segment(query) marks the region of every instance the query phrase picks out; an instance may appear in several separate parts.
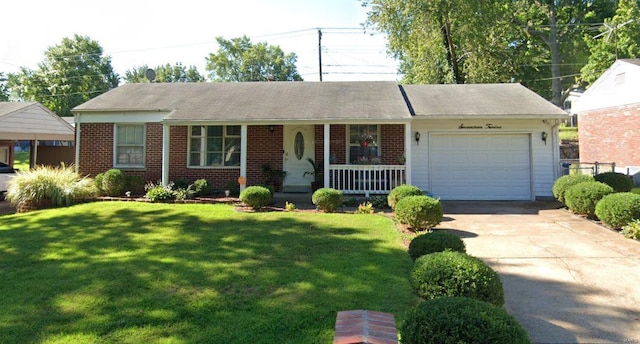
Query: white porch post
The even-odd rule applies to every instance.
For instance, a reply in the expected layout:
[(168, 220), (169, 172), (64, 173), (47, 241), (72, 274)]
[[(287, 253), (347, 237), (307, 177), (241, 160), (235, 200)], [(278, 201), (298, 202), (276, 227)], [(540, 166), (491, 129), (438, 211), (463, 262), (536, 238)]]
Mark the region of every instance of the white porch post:
[[(246, 123), (245, 125), (241, 125), (241, 142), (240, 165), (240, 176), (246, 179), (247, 173), (247, 134), (248, 132)], [(247, 184), (242, 184), (244, 185), (240, 185), (240, 191), (244, 190)]]
[(74, 114), (75, 132), (76, 137), (75, 138), (75, 173), (79, 173), (80, 154), (81, 128), (80, 115), (78, 114)]
[(170, 157), (169, 159), (170, 139), (170, 127), (167, 123), (163, 123), (163, 135), (162, 140), (163, 138), (162, 149), (162, 185), (166, 187), (169, 183), (169, 163)]
[(413, 135), (412, 134), (412, 129), (411, 122), (405, 124), (405, 174), (406, 184), (411, 185), (412, 183), (412, 156), (411, 152)]
[(323, 172), (324, 179), (323, 183), (325, 188), (329, 188), (330, 177), (329, 173), (330, 155), (330, 124), (324, 124), (324, 136), (323, 140), (324, 156), (324, 162), (323, 166), (324, 174)]

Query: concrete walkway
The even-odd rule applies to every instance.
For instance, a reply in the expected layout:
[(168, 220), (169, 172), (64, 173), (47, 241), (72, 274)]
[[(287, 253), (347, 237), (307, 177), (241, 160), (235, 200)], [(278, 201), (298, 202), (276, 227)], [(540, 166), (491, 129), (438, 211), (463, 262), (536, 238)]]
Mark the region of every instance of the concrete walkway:
[(438, 227), (450, 229), (463, 238), (467, 246), (468, 253), (484, 260), (498, 272), (502, 279), (506, 299), (505, 308), (525, 327), (534, 343), (640, 343), (640, 242), (628, 239), (617, 233), (569, 213), (554, 202), (444, 202), (445, 220)]

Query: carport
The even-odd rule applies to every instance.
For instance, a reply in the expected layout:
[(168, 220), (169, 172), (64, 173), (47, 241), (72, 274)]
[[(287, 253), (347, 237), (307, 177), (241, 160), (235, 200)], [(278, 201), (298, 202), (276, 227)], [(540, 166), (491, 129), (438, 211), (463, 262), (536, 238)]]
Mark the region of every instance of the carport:
[(14, 155), (14, 146), (16, 141), (21, 140), (31, 141), (32, 152), (31, 157), (31, 166), (38, 161), (38, 141), (74, 141), (74, 128), (66, 121), (38, 102), (0, 102), (0, 161), (13, 165)]

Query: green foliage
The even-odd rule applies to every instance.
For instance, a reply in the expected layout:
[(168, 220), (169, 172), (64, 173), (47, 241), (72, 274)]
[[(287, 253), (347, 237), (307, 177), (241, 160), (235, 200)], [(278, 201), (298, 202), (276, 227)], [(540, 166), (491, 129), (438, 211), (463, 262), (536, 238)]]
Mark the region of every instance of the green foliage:
[(143, 177), (138, 175), (134, 175), (126, 174), (125, 177), (125, 188), (127, 191), (131, 191), (135, 193), (136, 193), (140, 192), (144, 190), (145, 182)]
[(621, 233), (627, 237), (628, 238), (634, 239), (636, 240), (640, 240), (640, 220), (636, 220), (632, 222), (623, 227)]
[(565, 192), (565, 202), (567, 206), (574, 214), (585, 215), (590, 218), (594, 218), (596, 205), (603, 197), (614, 192), (613, 188), (603, 183), (593, 181), (591, 182), (583, 182), (572, 186)]
[(410, 310), (400, 327), (401, 343), (410, 344), (501, 343), (524, 344), (531, 343), (527, 333), (517, 321), (505, 309), (485, 302), (463, 297), (446, 297), (424, 301)]
[(174, 188), (178, 189), (179, 188), (185, 189), (189, 187), (190, 185), (190, 184), (187, 180), (180, 178), (177, 179), (173, 181)]
[(296, 207), (294, 203), (291, 203), (287, 201), (285, 203), (285, 211), (290, 212), (291, 212), (295, 211)]
[(447, 250), (465, 253), (466, 249), (464, 242), (456, 235), (450, 232), (440, 231), (431, 232), (419, 235), (412, 239), (409, 245), (408, 252), (411, 258), (414, 260), (424, 255), (438, 252), (442, 252)]
[(240, 191), (240, 189), (239, 185), (237, 181), (228, 181), (225, 185), (225, 190), (226, 190), (230, 191), (230, 195), (239, 195)]
[(195, 196), (203, 196), (211, 194), (212, 190), (208, 183), (206, 179), (198, 179), (194, 181), (193, 185), (193, 189), (195, 193)]
[(405, 197), (410, 196), (415, 196), (424, 195), (424, 192), (419, 188), (415, 186), (403, 184), (396, 187), (391, 191), (387, 197), (388, 204), (391, 209), (395, 209), (395, 206), (399, 200)]
[(370, 197), (370, 201), (374, 208), (379, 209), (389, 208), (388, 201), (388, 196), (380, 195), (375, 195)]
[(312, 203), (319, 209), (323, 211), (328, 213), (335, 212), (343, 203), (344, 198), (342, 192), (338, 190), (331, 188), (320, 188), (313, 193), (312, 198)]
[(95, 176), (94, 181), (95, 186), (99, 193), (100, 195), (105, 194), (107, 193), (103, 190), (102, 185), (103, 185), (104, 173), (100, 173)]
[(421, 256), (415, 260), (410, 276), (410, 283), (419, 296), (425, 299), (431, 299), (450, 296), (460, 296), (473, 298), (500, 306), (504, 305), (504, 294), (502, 284), (498, 275), (494, 270), (479, 259), (460, 252), (444, 251)]
[(13, 94), (20, 99), (40, 102), (55, 113), (61, 116), (72, 116), (71, 109), (109, 90), (118, 86), (119, 78), (111, 66), (111, 57), (103, 57), (103, 50), (99, 43), (86, 36), (74, 35), (74, 38), (64, 38), (60, 44), (48, 48), (45, 52), (45, 60), (39, 63), (37, 71), (22, 67), (20, 72), (9, 76), (8, 86)]
[(593, 177), (589, 175), (575, 174), (571, 174), (560, 177), (556, 180), (552, 188), (553, 195), (560, 203), (565, 203), (565, 194), (568, 189), (572, 186), (583, 182), (594, 181)]
[[(157, 66), (153, 69), (156, 75), (155, 82), (161, 83), (184, 82), (205, 82), (205, 77), (199, 73), (196, 67), (192, 65), (188, 67), (183, 66), (181, 62), (178, 62), (174, 65), (166, 64)], [(146, 64), (126, 71), (124, 79), (128, 83), (148, 83), (151, 81), (146, 78), (146, 72), (149, 68)]]
[(443, 210), (441, 202), (439, 200), (423, 195), (421, 196), (408, 196), (403, 198), (396, 204), (395, 211), (396, 218), (400, 223), (408, 225), (413, 231), (430, 230), (436, 226), (442, 221), (443, 215)]
[(258, 209), (270, 204), (272, 200), (272, 195), (269, 189), (261, 186), (251, 186), (248, 187), (240, 193), (240, 200), (248, 206), (254, 209)]
[(206, 69), (210, 74), (211, 81), (227, 81), (236, 82), (259, 81), (303, 81), (296, 68), (297, 56), (293, 53), (285, 54), (279, 46), (272, 46), (264, 42), (253, 44), (248, 36), (227, 40), (221, 37), (216, 38), (219, 48), (216, 54), (211, 53), (206, 59), (207, 63)]
[(359, 205), (357, 210), (356, 211), (357, 214), (372, 214), (376, 211), (375, 210), (371, 202), (366, 202)]
[(360, 200), (358, 198), (352, 197), (344, 197), (343, 204), (341, 205), (348, 207), (355, 207), (359, 205), (360, 204)]
[(619, 0), (617, 3), (617, 8), (613, 17), (605, 20), (606, 25), (600, 26), (600, 36), (596, 38), (597, 34), (588, 34), (583, 37), (589, 48), (589, 55), (588, 62), (581, 70), (581, 81), (587, 85), (591, 84), (618, 59), (632, 58), (636, 58), (640, 57), (640, 23), (637, 18), (640, 18), (640, 12), (637, 0)]
[(52, 207), (56, 207), (72, 205), (84, 200), (95, 195), (97, 191), (93, 180), (89, 178), (79, 176), (72, 167), (57, 167), (38, 166), (28, 171), (20, 171), (9, 182), (5, 198), (10, 201), (12, 205), (27, 204), (38, 204), (44, 202), (50, 202)]
[(595, 175), (594, 178), (596, 181), (604, 183), (610, 186), (614, 189), (614, 192), (627, 192), (631, 191), (634, 185), (633, 180), (628, 176), (624, 174), (615, 172), (606, 172)]
[(145, 186), (146, 194), (144, 196), (152, 202), (163, 202), (172, 201), (176, 199), (176, 195), (172, 188), (174, 184), (171, 184), (164, 186), (159, 183), (157, 185), (151, 182)]
[(596, 205), (595, 214), (600, 220), (608, 226), (614, 229), (619, 229), (633, 221), (633, 220), (640, 219), (640, 195), (629, 192), (624, 192), (620, 193), (615, 193), (604, 196)]
[(109, 196), (115, 197), (122, 196), (125, 190), (126, 184), (126, 179), (125, 175), (121, 170), (117, 169), (110, 169), (103, 174), (102, 181), (102, 186), (101, 190)]
[(5, 102), (9, 101), (9, 97), (10, 93), (7, 84), (8, 79), (5, 77), (4, 73), (0, 72), (0, 102)]

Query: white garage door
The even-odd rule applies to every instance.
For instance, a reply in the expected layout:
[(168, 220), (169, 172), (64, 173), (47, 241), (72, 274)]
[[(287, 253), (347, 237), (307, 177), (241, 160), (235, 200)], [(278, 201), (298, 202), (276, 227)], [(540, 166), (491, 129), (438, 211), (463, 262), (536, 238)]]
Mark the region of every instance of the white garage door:
[(501, 135), (497, 134), (464, 134), (454, 135), (432, 134), (430, 138), (429, 160), (431, 193), (444, 200), (531, 200), (530, 137), (526, 134)]

